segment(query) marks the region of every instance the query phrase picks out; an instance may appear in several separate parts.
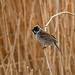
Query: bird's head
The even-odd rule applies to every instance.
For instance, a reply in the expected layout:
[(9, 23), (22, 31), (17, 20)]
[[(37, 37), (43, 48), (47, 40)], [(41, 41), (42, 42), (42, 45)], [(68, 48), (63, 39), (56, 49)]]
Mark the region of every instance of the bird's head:
[(32, 31), (35, 35), (37, 33), (42, 29), (40, 27), (36, 26), (32, 29)]

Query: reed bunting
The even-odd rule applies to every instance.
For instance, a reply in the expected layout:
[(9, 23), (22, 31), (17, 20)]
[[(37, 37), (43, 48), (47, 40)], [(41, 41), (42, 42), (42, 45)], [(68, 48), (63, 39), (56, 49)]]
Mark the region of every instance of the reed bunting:
[(56, 46), (56, 47), (60, 52), (62, 55), (63, 55), (56, 43), (57, 43), (56, 38), (54, 36), (49, 34), (41, 29), (40, 27), (36, 26), (32, 29), (32, 31), (34, 34), (37, 40), (41, 43), (45, 45), (47, 45), (47, 47), (43, 47), (43, 49), (46, 48), (51, 44), (55, 46)]

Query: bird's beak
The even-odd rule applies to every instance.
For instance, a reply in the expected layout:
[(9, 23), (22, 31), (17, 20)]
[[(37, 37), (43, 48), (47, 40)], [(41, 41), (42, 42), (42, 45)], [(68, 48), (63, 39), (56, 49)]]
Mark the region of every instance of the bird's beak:
[(33, 32), (34, 32), (33, 28), (32, 31)]

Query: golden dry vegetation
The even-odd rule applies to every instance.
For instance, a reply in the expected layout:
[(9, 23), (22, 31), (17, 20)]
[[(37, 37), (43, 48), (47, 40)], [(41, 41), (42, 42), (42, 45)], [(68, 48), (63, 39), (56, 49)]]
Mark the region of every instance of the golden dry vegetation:
[[(43, 49), (43, 45), (38, 42), (35, 38), (31, 31), (32, 29), (35, 25), (39, 25), (44, 31), (45, 27), (45, 26), (49, 20), (53, 15), (63, 11), (67, 11), (71, 12), (75, 14), (75, 0), (0, 0), (0, 75), (50, 75), (50, 74), (45, 57)], [(46, 51), (46, 52), (51, 70), (53, 75), (75, 75), (75, 16), (67, 14), (63, 14), (59, 16), (53, 18), (49, 25), (47, 27), (47, 32), (53, 35), (57, 38), (58, 44), (63, 54), (62, 56), (57, 49), (53, 46), (52, 45), (47, 48)]]

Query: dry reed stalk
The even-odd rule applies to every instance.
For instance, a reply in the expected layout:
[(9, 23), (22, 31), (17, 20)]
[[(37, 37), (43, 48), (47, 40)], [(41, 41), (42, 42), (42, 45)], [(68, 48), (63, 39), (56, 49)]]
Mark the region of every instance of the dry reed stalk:
[(19, 17), (17, 28), (15, 36), (14, 44), (12, 48), (11, 57), (10, 56), (11, 62), (12, 60), (14, 64), (14, 68), (16, 68), (15, 61), (13, 56), (16, 44), (17, 39), (19, 35), (20, 23), (20, 19)]
[[(6, 18), (5, 11), (4, 10), (5, 4), (6, 3), (1, 0), (2, 12), (2, 14), (3, 24), (6, 24), (5, 22)], [(5, 35), (1, 35), (4, 37), (5, 42), (6, 52), (8, 51), (7, 46), (8, 48), (7, 43), (7, 35), (6, 34), (8, 34), (4, 31), (6, 30), (5, 25), (1, 26), (2, 29), (3, 27), (2, 31), (4, 34)], [(5, 65), (4, 67), (3, 57), (2, 57), (1, 58), (1, 62), (3, 67), (4, 73), (5, 71), (5, 75), (7, 75)], [(1, 57), (2, 55), (0, 50)]]
[(29, 66), (27, 66), (27, 75), (29, 75)]
[(26, 65), (26, 62), (24, 62), (23, 68), (24, 70), (23, 75), (26, 74), (26, 67), (25, 69)]
[(33, 75), (33, 69), (32, 69), (30, 74)]
[(65, 11), (58, 13), (52, 16), (45, 26), (45, 32), (48, 25), (54, 17), (55, 17), (62, 14), (69, 14), (75, 16), (75, 14), (70, 12)]
[(18, 26), (18, 32), (17, 37), (18, 37), (16, 42), (17, 42), (18, 54), (18, 71), (20, 74), (21, 70), (20, 60), (21, 61), (20, 48), (19, 38), (20, 28), (20, 20), (19, 20), (18, 24), (19, 28)]
[[(36, 62), (37, 61), (39, 61), (40, 59), (40, 61), (44, 59), (44, 57), (42, 58), (37, 58)], [(24, 60), (19, 63), (21, 64), (25, 63), (26, 64), (25, 62), (28, 62)], [(6, 64), (5, 63), (5, 67), (8, 67), (9, 66), (9, 64)], [(31, 60), (33, 59), (29, 60), (29, 62), (34, 61), (36, 60), (34, 59), (35, 60)], [(18, 62), (15, 62), (15, 64), (16, 65), (18, 65)], [(1, 68), (4, 66), (0, 65), (0, 69)], [(10, 65), (12, 65), (14, 64), (14, 63), (11, 63)]]
[[(45, 26), (45, 30), (46, 32), (46, 28), (51, 21), (52, 19), (53, 18), (59, 15), (64, 14), (70, 14), (74, 16), (75, 16), (75, 14), (70, 12), (61, 12), (59, 13), (58, 13), (52, 16)], [(46, 57), (48, 67), (51, 75), (52, 75), (52, 74), (49, 64), (47, 57), (45, 50), (44, 48), (44, 53)], [(58, 32), (59, 32), (59, 31), (58, 30)]]
[[(28, 74), (29, 75), (39, 75), (39, 71), (37, 70), (40, 70), (40, 74), (43, 75), (49, 75), (49, 71), (47, 66), (45, 57), (44, 56), (44, 52), (43, 52), (41, 44), (37, 42), (31, 32), (32, 27), (36, 24), (39, 24), (41, 28), (42, 27), (44, 28), (46, 23), (53, 14), (57, 14), (54, 12), (59, 11), (64, 11), (75, 12), (74, 10), (75, 2), (74, 0), (57, 0), (57, 2), (54, 1), (56, 0), (45, 0), (47, 1), (39, 0), (13, 0), (9, 1), (5, 0), (1, 0), (0, 3), (1, 6), (0, 7), (1, 8), (0, 13), (0, 49), (0, 75), (21, 75), (27, 75), (27, 70), (29, 71)], [(60, 57), (57, 52), (56, 52), (54, 47), (49, 46), (46, 51), (47, 55), (47, 58), (50, 64), (51, 70), (53, 75), (57, 75), (59, 74), (64, 75), (69, 74), (67, 75), (71, 75), (75, 74), (74, 70), (75, 70), (74, 66), (75, 60), (75, 46), (74, 48), (75, 42), (74, 44), (75, 40), (74, 32), (75, 34), (74, 16), (70, 16), (68, 15), (69, 13), (65, 15), (56, 13), (59, 14), (57, 15), (55, 15), (59, 18), (57, 19), (59, 20), (55, 21), (55, 17), (52, 18), (48, 27), (47, 25), (47, 30), (49, 33), (54, 34), (60, 42), (57, 44), (60, 45), (60, 48), (64, 55), (62, 56), (64, 57)], [(18, 29), (18, 21), (20, 17), (20, 23), (19, 31), (17, 31)], [(29, 66), (28, 70), (27, 67), (27, 66)], [(60, 16), (58, 16), (58, 15), (62, 15)], [(20, 12), (20, 16), (19, 15)]]
[(52, 75), (52, 73), (48, 60), (45, 50), (44, 48), (44, 53), (46, 58), (47, 64), (51, 75)]
[(17, 69), (15, 69), (15, 75), (18, 75)]
[(46, 75), (47, 73), (46, 68), (47, 70), (46, 59), (44, 59), (42, 65), (42, 75)]
[(39, 71), (39, 75), (42, 75), (40, 69)]

